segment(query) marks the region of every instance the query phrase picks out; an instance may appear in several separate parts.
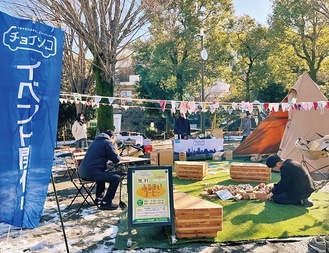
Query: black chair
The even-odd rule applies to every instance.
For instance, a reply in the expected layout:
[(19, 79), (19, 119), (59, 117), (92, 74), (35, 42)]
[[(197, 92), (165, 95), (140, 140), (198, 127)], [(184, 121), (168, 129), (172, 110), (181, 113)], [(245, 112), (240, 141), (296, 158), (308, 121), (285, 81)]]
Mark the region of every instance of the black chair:
[(65, 161), (67, 165), (68, 170), (67, 171), (70, 178), (70, 180), (73, 184), (77, 191), (71, 202), (68, 207), (69, 210), (70, 208), (75, 201), (79, 196), (83, 198), (83, 200), (80, 204), (76, 211), (78, 213), (84, 204), (92, 205), (93, 204), (97, 206), (97, 204), (93, 196), (93, 191), (96, 185), (96, 182), (82, 179), (79, 175), (78, 171), (78, 167), (75, 160), (72, 158), (65, 158)]
[[(71, 153), (72, 155), (70, 148), (70, 146), (60, 146), (60, 150), (61, 152), (60, 156), (64, 158), (65, 159), (67, 157), (71, 157)], [(63, 176), (64, 177), (66, 176), (68, 172), (67, 173), (67, 168), (68, 168), (65, 160), (66, 170)]]

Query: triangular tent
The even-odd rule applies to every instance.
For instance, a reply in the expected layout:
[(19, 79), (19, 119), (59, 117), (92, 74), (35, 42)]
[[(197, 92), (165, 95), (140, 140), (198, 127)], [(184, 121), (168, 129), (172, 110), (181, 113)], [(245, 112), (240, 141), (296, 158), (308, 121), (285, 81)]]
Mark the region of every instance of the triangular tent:
[(270, 113), (268, 117), (234, 150), (233, 157), (240, 157), (251, 156), (259, 154), (267, 155), (275, 153), (278, 151), (288, 118), (288, 112), (279, 111)]
[[(320, 138), (318, 134), (325, 135), (329, 135), (329, 111), (313, 107), (309, 110), (301, 109), (291, 109), (287, 112), (280, 111), (271, 113), (246, 139), (234, 152), (234, 157), (243, 156), (251, 156), (255, 154), (272, 154), (276, 153), (284, 159), (292, 159), (301, 162), (302, 158), (301, 151), (294, 145), (298, 138), (302, 138), (306, 140), (310, 140)], [(329, 101), (322, 93), (316, 83), (314, 83), (307, 73), (303, 73), (292, 88), (288, 93), (284, 101), (290, 102), (296, 98), (296, 104), (303, 102), (308, 102)], [(309, 160), (304, 157), (307, 162), (312, 165), (309, 167), (310, 171), (329, 165), (329, 158), (325, 158), (316, 160)]]

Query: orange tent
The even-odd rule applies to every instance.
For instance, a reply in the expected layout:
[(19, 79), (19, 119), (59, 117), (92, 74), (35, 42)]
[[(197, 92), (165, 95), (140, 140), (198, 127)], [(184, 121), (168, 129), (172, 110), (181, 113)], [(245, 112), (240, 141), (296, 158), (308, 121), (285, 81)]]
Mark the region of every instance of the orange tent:
[(239, 157), (250, 156), (260, 154), (268, 155), (271, 154), (276, 153), (279, 149), (282, 137), (284, 133), (288, 117), (288, 112), (279, 111), (277, 112), (272, 112), (241, 144), (235, 149), (233, 153), (234, 157)]

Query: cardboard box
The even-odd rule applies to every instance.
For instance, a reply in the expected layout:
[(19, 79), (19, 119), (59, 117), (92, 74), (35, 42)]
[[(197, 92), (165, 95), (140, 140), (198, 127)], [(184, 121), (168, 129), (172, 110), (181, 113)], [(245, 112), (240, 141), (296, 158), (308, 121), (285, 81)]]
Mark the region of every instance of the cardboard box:
[(221, 161), (222, 159), (222, 157), (224, 153), (222, 152), (217, 152), (213, 154), (212, 159), (212, 160)]
[(174, 201), (175, 223), (175, 229), (177, 238), (212, 238), (217, 237), (218, 231), (222, 231), (223, 215), (223, 210), (222, 206), (184, 193), (178, 191), (174, 191)]
[(219, 128), (221, 129), (214, 129), (212, 132), (212, 136), (213, 136), (217, 139), (222, 139), (223, 137), (223, 129)]
[(230, 176), (232, 180), (232, 181), (243, 182), (254, 182), (267, 183), (271, 178), (271, 169), (266, 166), (266, 165), (259, 163), (246, 163), (232, 162), (230, 165)]
[(198, 180), (203, 180), (206, 176), (208, 172), (208, 163), (206, 162), (186, 161), (175, 161), (175, 169), (176, 175), (179, 179)]
[(233, 158), (233, 151), (231, 150), (226, 150), (225, 153), (225, 160), (232, 160)]
[(172, 167), (174, 158), (173, 151), (172, 149), (167, 149), (169, 150), (163, 150), (159, 151), (159, 163), (160, 167), (162, 165), (171, 165)]
[(180, 152), (179, 155), (179, 161), (186, 161), (186, 152)]
[(159, 159), (158, 152), (156, 151), (154, 151), (150, 153), (150, 164), (156, 166), (160, 165), (159, 164)]

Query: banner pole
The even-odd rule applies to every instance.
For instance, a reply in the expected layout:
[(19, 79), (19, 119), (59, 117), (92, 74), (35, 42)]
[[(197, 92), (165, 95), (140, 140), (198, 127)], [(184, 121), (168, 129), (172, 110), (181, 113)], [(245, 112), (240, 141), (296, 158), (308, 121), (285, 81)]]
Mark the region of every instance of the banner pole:
[(66, 235), (65, 230), (64, 224), (63, 221), (61, 212), (58, 199), (57, 193), (54, 181), (53, 175), (51, 172), (51, 179), (54, 191), (56, 201), (59, 215), (61, 223), (62, 230), (65, 242), (66, 248), (66, 252), (69, 253), (69, 249)]

